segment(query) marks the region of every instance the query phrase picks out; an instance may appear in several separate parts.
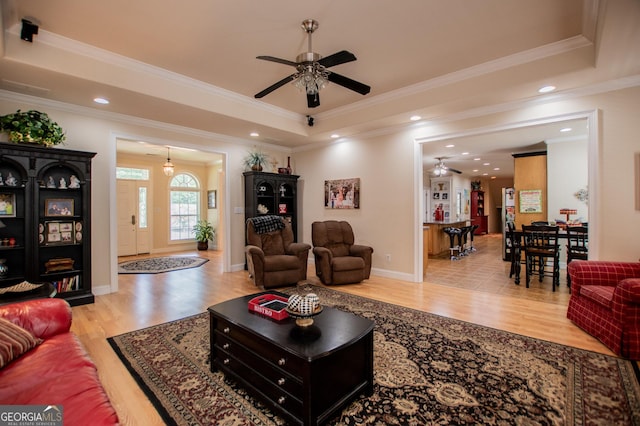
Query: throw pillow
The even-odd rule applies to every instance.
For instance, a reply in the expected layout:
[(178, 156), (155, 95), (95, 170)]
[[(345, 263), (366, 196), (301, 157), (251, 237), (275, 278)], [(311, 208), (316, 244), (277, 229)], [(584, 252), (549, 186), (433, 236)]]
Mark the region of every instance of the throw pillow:
[(4, 318), (0, 318), (0, 368), (3, 368), (13, 360), (16, 359), (42, 342), (42, 339), (36, 338), (32, 333)]

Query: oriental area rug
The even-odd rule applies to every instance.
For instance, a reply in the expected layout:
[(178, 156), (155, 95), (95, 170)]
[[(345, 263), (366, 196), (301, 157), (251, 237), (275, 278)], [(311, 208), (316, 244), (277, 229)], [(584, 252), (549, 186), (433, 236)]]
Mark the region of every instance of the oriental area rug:
[[(313, 290), (320, 297), (321, 303), (374, 320), (374, 394), (369, 397), (362, 395), (331, 421), (329, 425), (449, 425), (472, 424), (495, 425), (578, 425), (597, 424), (640, 425), (640, 389), (633, 363), (623, 359), (560, 345), (448, 318), (314, 286)], [(219, 372), (211, 373), (209, 361), (209, 313), (202, 314), (109, 338), (109, 342), (168, 424), (183, 425), (284, 425), (283, 420)], [(290, 294), (297, 291), (293, 288), (282, 290)]]
[(208, 259), (195, 256), (170, 256), (166, 257), (160, 257), (141, 259), (118, 263), (118, 274), (152, 274), (173, 271), (183, 269), (198, 267), (209, 261)]

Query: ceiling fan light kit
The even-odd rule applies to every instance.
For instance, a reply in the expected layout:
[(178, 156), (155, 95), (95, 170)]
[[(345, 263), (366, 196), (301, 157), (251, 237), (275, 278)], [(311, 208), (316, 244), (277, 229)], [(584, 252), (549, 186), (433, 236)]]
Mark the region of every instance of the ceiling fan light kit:
[(437, 176), (442, 176), (446, 175), (447, 171), (450, 171), (458, 174), (462, 174), (462, 172), (456, 169), (451, 168), (445, 165), (443, 161), (444, 157), (438, 157), (435, 159), (439, 161), (435, 165), (434, 171), (434, 175)]
[(331, 67), (356, 60), (356, 56), (347, 51), (341, 51), (324, 58), (312, 50), (312, 34), (318, 27), (318, 22), (312, 19), (308, 19), (303, 21), (301, 26), (308, 36), (308, 52), (304, 52), (298, 55), (295, 62), (270, 56), (258, 56), (257, 59), (265, 60), (292, 66), (296, 68), (296, 72), (284, 78), (255, 95), (255, 98), (261, 98), (290, 82), (301, 91), (305, 92), (307, 99), (307, 104), (309, 108), (320, 106), (319, 91), (325, 87), (329, 81), (366, 96), (371, 91), (369, 86), (328, 70)]

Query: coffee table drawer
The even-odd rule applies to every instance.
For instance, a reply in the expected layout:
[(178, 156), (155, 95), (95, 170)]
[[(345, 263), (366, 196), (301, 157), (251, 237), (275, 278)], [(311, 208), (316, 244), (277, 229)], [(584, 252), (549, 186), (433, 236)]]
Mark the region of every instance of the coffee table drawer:
[(216, 329), (219, 333), (244, 346), (259, 355), (272, 364), (277, 366), (299, 378), (303, 377), (305, 365), (304, 360), (292, 356), (284, 350), (262, 339), (256, 338), (255, 335), (236, 326), (223, 319), (218, 319)]
[(255, 371), (261, 374), (275, 386), (295, 395), (299, 395), (303, 392), (302, 381), (298, 378), (290, 374), (284, 369), (277, 367), (272, 363), (263, 358), (258, 354), (245, 347), (239, 343), (216, 331), (216, 342), (215, 347), (217, 354), (217, 358), (224, 359), (228, 357), (233, 357), (242, 362)]
[(280, 388), (253, 369), (234, 357), (230, 355), (216, 358), (215, 362), (219, 369), (226, 375), (234, 378), (244, 386), (251, 389), (263, 398), (268, 400), (270, 403), (296, 418), (301, 417), (303, 410), (302, 405), (302, 401)]

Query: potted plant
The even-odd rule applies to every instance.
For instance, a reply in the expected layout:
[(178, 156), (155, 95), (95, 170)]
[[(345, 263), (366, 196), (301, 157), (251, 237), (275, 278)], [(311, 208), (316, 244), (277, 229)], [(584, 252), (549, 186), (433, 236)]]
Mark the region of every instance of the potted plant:
[(197, 250), (208, 250), (208, 241), (213, 241), (215, 234), (215, 230), (210, 222), (204, 220), (199, 220), (193, 228), (193, 233), (195, 234), (195, 238), (197, 242)]
[(63, 143), (66, 137), (62, 128), (56, 122), (52, 121), (46, 113), (33, 110), (23, 112), (19, 110), (14, 113), (5, 115), (0, 117), (0, 130), (9, 134), (9, 141), (16, 143), (23, 142), (27, 142), (39, 144), (49, 147)]
[(267, 164), (268, 160), (268, 155), (256, 149), (250, 151), (244, 159), (244, 165), (246, 169), (257, 171), (263, 171), (263, 166)]

